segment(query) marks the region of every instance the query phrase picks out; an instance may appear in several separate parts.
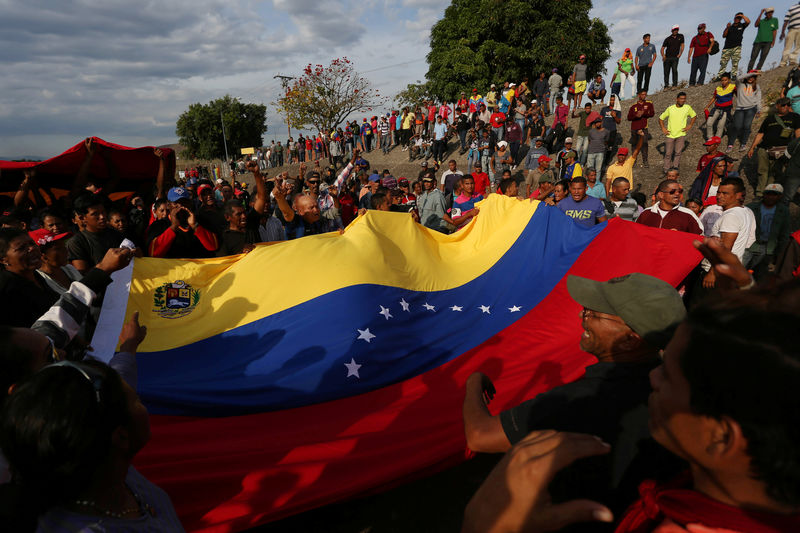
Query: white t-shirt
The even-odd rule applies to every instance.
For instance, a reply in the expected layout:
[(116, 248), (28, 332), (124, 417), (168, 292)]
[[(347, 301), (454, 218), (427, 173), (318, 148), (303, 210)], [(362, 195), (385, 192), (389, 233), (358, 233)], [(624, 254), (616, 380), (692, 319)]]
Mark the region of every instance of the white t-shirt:
[(452, 174), (463, 176), (462, 172), (458, 170), (454, 171), (448, 170), (444, 172), (443, 173), (440, 179), (440, 183), (444, 186), (446, 178)]
[(738, 206), (724, 210), (722, 215), (714, 224), (712, 231), (712, 236), (719, 237), (723, 233), (738, 233), (731, 251), (742, 261), (744, 253), (756, 240), (756, 222), (753, 212), (747, 207)]
[(711, 184), (709, 188), (707, 197), (712, 197), (716, 196), (718, 191), (719, 185), (715, 185)]

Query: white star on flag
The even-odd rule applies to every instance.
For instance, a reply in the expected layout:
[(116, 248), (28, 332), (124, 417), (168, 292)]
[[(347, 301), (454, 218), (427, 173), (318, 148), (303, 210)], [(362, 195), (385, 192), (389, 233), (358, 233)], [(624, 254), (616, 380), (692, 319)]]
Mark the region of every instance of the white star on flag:
[(390, 309), (380, 306), (380, 310), (379, 314), (384, 316), (386, 320), (388, 320), (394, 316), (390, 314)]
[(370, 332), (369, 328), (368, 328), (364, 330), (357, 329), (357, 330), (359, 334), (357, 340), (364, 340), (369, 343), (372, 341), (370, 340), (376, 337), (376, 336)]
[(515, 305), (515, 306), (508, 308), (511, 313), (518, 312), (521, 310), (521, 307)]
[(435, 306), (433, 306), (429, 304), (426, 302), (423, 306), (426, 310), (433, 311), (435, 311)]
[(360, 376), (358, 370), (362, 365), (355, 362), (352, 356), (350, 363), (344, 363), (344, 365), (347, 369), (347, 377), (355, 376), (360, 379)]
[(455, 306), (450, 307), (451, 310), (456, 312), (460, 312), (463, 311), (463, 307), (454, 305)]
[(486, 314), (490, 314), (490, 306), (481, 305), (479, 307), (482, 312)]
[(401, 306), (403, 311), (407, 312), (411, 312), (409, 310), (409, 303), (407, 302), (403, 299), (399, 302)]

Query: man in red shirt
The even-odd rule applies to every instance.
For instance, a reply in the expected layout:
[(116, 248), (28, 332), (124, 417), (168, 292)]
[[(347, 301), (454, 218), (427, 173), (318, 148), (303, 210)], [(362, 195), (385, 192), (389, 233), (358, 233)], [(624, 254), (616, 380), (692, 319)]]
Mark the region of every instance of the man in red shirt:
[(713, 45), (715, 39), (712, 33), (705, 31), (706, 27), (705, 22), (698, 25), (698, 32), (696, 36), (692, 38), (688, 55), (687, 56), (687, 62), (691, 64), (689, 83), (690, 88), (696, 84), (703, 85), (704, 83), (709, 56), (708, 51)]
[(433, 129), (436, 123), (436, 119), (438, 108), (433, 101), (429, 101), (427, 107), (427, 125), (428, 135), (432, 137), (433, 135)]
[(474, 190), (477, 194), (481, 194), (485, 198), (491, 191), (489, 178), (487, 173), (483, 172), (481, 163), (479, 162), (474, 165), (472, 176), (475, 183)]
[(643, 211), (635, 222), (645, 225), (665, 229), (672, 229), (700, 235), (703, 231), (703, 227), (696, 215), (689, 209), (679, 205), (683, 189), (677, 181), (669, 179), (661, 181), (657, 189), (657, 196), (658, 202), (650, 208)]
[[(635, 149), (641, 139), (642, 144), (640, 151), (642, 158), (642, 167), (648, 168), (648, 159), (649, 145), (648, 141), (652, 138), (648, 130), (648, 119), (654, 116), (655, 112), (652, 102), (647, 100), (647, 91), (643, 89), (638, 92), (638, 101), (630, 107), (627, 118), (631, 123), (631, 136), (630, 143), (632, 149)], [(638, 133), (640, 130), (644, 133), (643, 139)]]
[(496, 136), (496, 142), (503, 140), (504, 126), (506, 118), (506, 115), (497, 109), (492, 113), (490, 119), (490, 123)]
[(716, 157), (724, 155), (724, 153), (719, 151), (718, 148), (721, 142), (721, 137), (713, 136), (703, 144), (706, 147), (707, 153), (700, 157), (697, 167), (697, 172), (700, 172)]

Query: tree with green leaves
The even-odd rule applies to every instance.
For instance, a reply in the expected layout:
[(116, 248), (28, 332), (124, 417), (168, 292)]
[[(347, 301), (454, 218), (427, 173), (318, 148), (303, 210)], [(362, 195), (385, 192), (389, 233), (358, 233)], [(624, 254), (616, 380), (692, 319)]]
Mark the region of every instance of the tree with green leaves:
[(266, 120), (266, 106), (262, 104), (244, 104), (229, 94), (205, 104), (194, 103), (177, 119), (176, 132), (179, 137), (179, 143), (186, 147), (183, 157), (206, 159), (224, 158), (226, 152), (223, 137), (223, 120), (228, 152), (234, 156), (240, 153), (241, 148), (263, 146), (263, 134), (267, 131)]
[(406, 89), (399, 91), (393, 100), (398, 104), (399, 107), (409, 107), (413, 108), (423, 103), (434, 99), (429, 89), (429, 83), (417, 80), (417, 82), (412, 84), (408, 84)]
[(589, 74), (604, 72), (604, 64), (610, 56), (610, 39), (606, 25), (600, 19), (588, 17), (592, 0), (453, 0), (443, 16), (431, 29), (431, 50), (427, 56), (429, 89), (438, 99), (454, 100), (467, 87), (477, 87), (484, 91), (493, 83), (500, 84), (505, 81), (519, 82), (523, 77), (535, 78), (538, 73), (556, 68), (567, 77), (581, 54), (586, 54)]
[(284, 95), (275, 104), (281, 114), (285, 115), (291, 127), (304, 129), (311, 124), (319, 130), (331, 130), (340, 125), (350, 114), (363, 111), (369, 111), (386, 102), (386, 98), (382, 97), (379, 91), (373, 88), (370, 80), (359, 75), (355, 70), (352, 62), (347, 57), (333, 59), (327, 67), (319, 64), (306, 66), (302, 75), (287, 88)]

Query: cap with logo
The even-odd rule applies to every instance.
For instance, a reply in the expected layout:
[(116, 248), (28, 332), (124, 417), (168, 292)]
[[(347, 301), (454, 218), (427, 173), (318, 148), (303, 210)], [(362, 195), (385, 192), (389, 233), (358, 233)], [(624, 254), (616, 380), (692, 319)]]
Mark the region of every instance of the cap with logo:
[(573, 143), (573, 138), (571, 137), (567, 137), (564, 142), (565, 144), (569, 144)]
[(664, 348), (677, 327), (686, 317), (686, 309), (678, 292), (668, 283), (655, 277), (640, 273), (633, 273), (601, 282), (572, 275), (568, 276), (567, 287), (569, 294), (577, 303), (590, 310), (618, 316), (624, 321), (627, 326), (655, 348)]
[(167, 195), (167, 199), (171, 202), (176, 202), (181, 199), (191, 199), (191, 193), (187, 190), (182, 187), (173, 187), (168, 191)]
[(720, 137), (716, 136), (713, 136), (707, 140), (704, 144), (706, 146), (710, 146), (716, 144), (720, 144), (722, 141)]
[(39, 229), (27, 232), (28, 234), (35, 243), (39, 246), (43, 246), (56, 241), (70, 237), (73, 234), (69, 232), (63, 232), (55, 235), (45, 228), (39, 228)]
[(773, 193), (782, 194), (784, 193), (784, 189), (782, 185), (777, 183), (774, 183), (767, 185), (764, 190), (764, 193)]

